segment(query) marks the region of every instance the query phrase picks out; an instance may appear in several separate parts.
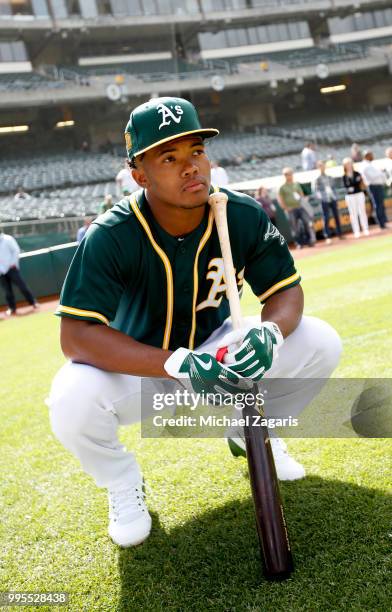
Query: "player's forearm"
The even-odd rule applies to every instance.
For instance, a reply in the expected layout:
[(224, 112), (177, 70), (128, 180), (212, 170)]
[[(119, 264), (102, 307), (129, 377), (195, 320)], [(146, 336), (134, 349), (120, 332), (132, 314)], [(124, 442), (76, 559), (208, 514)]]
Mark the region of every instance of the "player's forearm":
[(152, 376), (167, 377), (163, 365), (171, 353), (139, 342), (118, 331), (104, 325), (67, 318), (63, 318), (61, 322), (61, 344), (64, 355), (75, 362), (88, 364), (107, 371), (142, 376)]
[(279, 327), (282, 333), (283, 337), (286, 337), (294, 331), (300, 322), (303, 312), (304, 301), (303, 292), (301, 286), (297, 285), (282, 292), (272, 295), (266, 302), (262, 311), (262, 320), (275, 322)]

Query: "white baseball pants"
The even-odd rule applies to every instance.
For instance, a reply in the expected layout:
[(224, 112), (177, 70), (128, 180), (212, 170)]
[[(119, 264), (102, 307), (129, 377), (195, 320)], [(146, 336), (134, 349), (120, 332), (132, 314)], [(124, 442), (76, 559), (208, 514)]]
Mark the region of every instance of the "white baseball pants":
[(358, 193), (348, 194), (345, 196), (345, 200), (348, 207), (352, 229), (355, 237), (358, 237), (360, 234), (360, 228), (359, 223), (360, 223), (362, 230), (365, 234), (368, 233), (368, 221), (366, 209), (366, 200), (365, 195), (362, 191)]
[[(134, 484), (140, 477), (139, 467), (133, 454), (127, 451), (119, 442), (117, 433), (119, 425), (128, 425), (140, 421), (140, 397), (141, 379), (134, 376), (107, 372), (91, 366), (68, 362), (62, 367), (53, 380), (49, 400), (51, 427), (56, 437), (80, 462), (84, 471), (93, 477), (98, 487), (114, 488), (123, 484)], [(339, 361), (341, 350), (341, 341), (335, 330), (328, 324), (316, 318), (304, 316), (296, 330), (286, 338), (279, 351), (279, 357), (268, 372), (268, 378), (294, 378), (305, 379), (299, 387), (290, 391), (290, 395), (274, 397), (276, 407), (288, 406), (290, 416), (298, 415), (321, 390), (322, 382), (313, 379), (325, 379), (329, 377)], [(231, 322), (228, 318), (197, 350), (214, 354), (219, 339), (232, 330)], [(273, 416), (274, 403), (269, 400), (266, 412), (266, 416)], [(256, 327), (260, 325), (260, 317), (249, 317)]]

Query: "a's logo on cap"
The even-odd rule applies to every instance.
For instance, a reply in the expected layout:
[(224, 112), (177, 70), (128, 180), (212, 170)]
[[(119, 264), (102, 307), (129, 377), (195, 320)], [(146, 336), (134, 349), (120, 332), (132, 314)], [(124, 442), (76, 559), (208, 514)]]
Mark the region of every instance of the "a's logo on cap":
[(169, 109), (164, 103), (160, 103), (156, 106), (158, 113), (162, 113), (162, 121), (158, 129), (160, 130), (163, 126), (170, 125), (172, 119), (175, 123), (179, 124), (181, 120), (184, 111), (183, 110), (180, 105), (175, 105), (174, 108), (176, 115), (172, 112), (173, 105)]
[(127, 150), (131, 150), (132, 148), (132, 143), (131, 134), (130, 136), (129, 132), (125, 132), (125, 138), (126, 146)]

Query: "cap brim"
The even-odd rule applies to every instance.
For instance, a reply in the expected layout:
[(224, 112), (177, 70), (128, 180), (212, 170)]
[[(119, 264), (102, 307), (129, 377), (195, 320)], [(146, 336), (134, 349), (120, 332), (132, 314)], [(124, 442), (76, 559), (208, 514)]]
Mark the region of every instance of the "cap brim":
[(212, 128), (202, 128), (198, 129), (184, 132), (162, 139), (134, 154), (133, 157), (136, 157), (164, 143), (180, 138), (190, 135), (199, 135), (205, 138), (211, 138), (219, 134), (219, 130)]

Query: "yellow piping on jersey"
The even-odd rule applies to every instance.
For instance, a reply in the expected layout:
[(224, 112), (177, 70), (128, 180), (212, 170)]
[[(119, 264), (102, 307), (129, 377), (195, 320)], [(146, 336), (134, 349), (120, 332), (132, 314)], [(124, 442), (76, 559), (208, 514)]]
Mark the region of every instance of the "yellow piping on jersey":
[(154, 238), (147, 222), (140, 210), (137, 204), (136, 198), (134, 195), (130, 203), (132, 209), (146, 233), (150, 241), (152, 246), (161, 259), (165, 267), (167, 283), (167, 307), (166, 322), (163, 340), (162, 349), (167, 350), (169, 346), (173, 315), (173, 304), (174, 300), (173, 293), (173, 276), (170, 261), (163, 249), (157, 244)]
[(194, 264), (194, 288), (192, 310), (192, 324), (188, 347), (192, 351), (194, 348), (194, 339), (196, 328), (196, 305), (198, 290), (198, 261), (199, 255), (205, 245), (211, 234), (213, 225), (213, 214), (211, 209), (209, 213), (208, 224), (206, 230), (199, 244), (196, 254)]
[[(201, 252), (210, 236), (212, 231), (214, 217), (213, 216), (212, 209), (210, 209), (207, 227), (205, 232), (200, 242), (195, 256), (193, 276), (194, 278), (194, 287), (192, 309), (192, 324), (188, 347), (190, 350), (194, 350), (194, 339), (196, 328), (196, 306), (198, 290), (198, 260), (200, 252)], [(214, 187), (214, 193), (219, 192), (219, 187)]]
[(259, 296), (258, 297), (259, 301), (263, 301), (269, 297), (274, 293), (280, 289), (286, 286), (299, 279), (300, 277), (299, 273), (297, 271), (296, 273), (289, 277), (277, 283), (271, 287), (265, 292)]
[(61, 305), (59, 305), (56, 310), (56, 314), (61, 313), (73, 315), (83, 317), (88, 317), (97, 319), (103, 323), (109, 326), (109, 320), (103, 315), (94, 311), (85, 310)]

